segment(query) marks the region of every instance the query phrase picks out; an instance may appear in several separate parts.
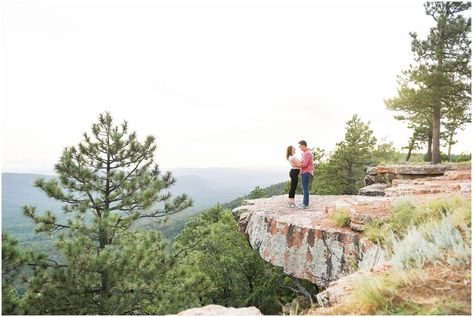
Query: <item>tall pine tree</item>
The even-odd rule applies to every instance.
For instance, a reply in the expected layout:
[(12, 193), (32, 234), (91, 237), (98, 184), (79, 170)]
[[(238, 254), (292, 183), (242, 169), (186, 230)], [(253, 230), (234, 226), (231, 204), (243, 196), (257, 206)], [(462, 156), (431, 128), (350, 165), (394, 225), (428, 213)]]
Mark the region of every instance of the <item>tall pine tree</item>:
[(139, 222), (153, 220), (157, 221), (191, 206), (191, 200), (184, 194), (172, 199), (167, 189), (176, 181), (169, 172), (162, 174), (153, 158), (156, 147), (154, 137), (149, 136), (141, 143), (134, 132), (129, 133), (127, 122), (115, 127), (110, 113), (100, 114), (98, 122), (92, 125), (91, 134), (84, 133), (82, 142), (77, 145), (65, 148), (61, 157), (55, 168), (58, 178), (47, 181), (41, 178), (34, 184), (50, 197), (63, 203), (63, 210), (68, 216), (67, 221), (61, 222), (52, 210), (40, 215), (33, 206), (24, 206), (24, 214), (36, 223), (36, 231), (58, 236), (57, 247), (64, 257), (64, 262), (51, 265), (36, 273), (29, 286), (25, 299), (30, 313), (39, 314), (153, 314), (166, 312), (173, 300), (179, 300), (179, 295), (172, 298), (168, 294), (177, 277), (169, 277), (173, 263), (158, 232), (144, 232), (139, 230)]
[(435, 26), (431, 28), (427, 38), (423, 40), (419, 39), (417, 33), (411, 33), (412, 40), (411, 47), (417, 64), (403, 73), (398, 91), (398, 96), (385, 102), (389, 109), (406, 113), (409, 117), (426, 116), (431, 117), (432, 135), (432, 163), (436, 164), (441, 162), (440, 154), (441, 122), (447, 113), (455, 113), (465, 111), (465, 104), (471, 104), (471, 93), (470, 89), (471, 83), (471, 50), (470, 46), (471, 18), (466, 18), (461, 14), (472, 6), (470, 2), (428, 2), (424, 5), (426, 14), (432, 17), (435, 22)]

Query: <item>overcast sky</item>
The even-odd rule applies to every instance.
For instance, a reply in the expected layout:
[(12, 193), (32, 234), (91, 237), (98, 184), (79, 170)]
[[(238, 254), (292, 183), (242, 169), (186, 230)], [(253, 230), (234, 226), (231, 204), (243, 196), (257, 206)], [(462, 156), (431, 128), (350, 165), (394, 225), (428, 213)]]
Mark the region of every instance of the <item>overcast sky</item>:
[[(223, 1), (30, 1), (2, 1), (1, 38), (2, 62), (2, 171), (51, 171), (65, 146), (77, 144), (101, 112), (110, 111), (118, 123), (125, 119), (141, 139), (151, 133), (157, 140), (156, 161), (164, 168), (189, 167), (255, 167), (268, 169), (287, 166), (284, 156), (286, 146), (305, 138), (310, 147), (317, 146), (330, 150), (343, 139), (345, 124), (355, 112), (371, 125), (376, 137), (392, 140), (398, 148), (406, 145), (410, 132), (404, 124), (393, 119), (393, 113), (385, 109), (383, 100), (395, 96), (397, 87), (396, 76), (412, 62), (409, 32), (416, 31), (424, 35), (433, 22), (425, 13), (421, 1)], [(472, 139), (470, 127), (458, 135), (459, 142), (453, 152), (471, 151)]]

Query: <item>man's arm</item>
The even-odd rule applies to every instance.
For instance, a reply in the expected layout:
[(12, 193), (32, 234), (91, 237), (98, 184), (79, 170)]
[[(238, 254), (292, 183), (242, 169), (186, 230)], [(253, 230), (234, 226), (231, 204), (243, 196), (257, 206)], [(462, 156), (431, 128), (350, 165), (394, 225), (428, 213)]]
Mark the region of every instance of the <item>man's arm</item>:
[(309, 164), (311, 155), (312, 155), (309, 151), (305, 151), (303, 156), (303, 160), (301, 164), (301, 168), (306, 168)]

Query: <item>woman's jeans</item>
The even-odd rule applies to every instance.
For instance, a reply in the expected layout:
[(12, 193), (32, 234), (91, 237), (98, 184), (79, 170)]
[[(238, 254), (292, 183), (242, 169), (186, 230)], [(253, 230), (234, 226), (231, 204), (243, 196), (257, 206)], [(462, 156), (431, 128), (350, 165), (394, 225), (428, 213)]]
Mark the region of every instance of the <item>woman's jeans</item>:
[(291, 179), (291, 184), (289, 194), (289, 198), (294, 198), (295, 196), (296, 189), (298, 184), (298, 178), (300, 170), (301, 169), (291, 169), (289, 175)]
[(312, 175), (310, 173), (306, 172), (301, 174), (301, 178), (303, 193), (303, 204), (306, 206), (310, 205), (309, 204), (309, 186), (311, 179)]

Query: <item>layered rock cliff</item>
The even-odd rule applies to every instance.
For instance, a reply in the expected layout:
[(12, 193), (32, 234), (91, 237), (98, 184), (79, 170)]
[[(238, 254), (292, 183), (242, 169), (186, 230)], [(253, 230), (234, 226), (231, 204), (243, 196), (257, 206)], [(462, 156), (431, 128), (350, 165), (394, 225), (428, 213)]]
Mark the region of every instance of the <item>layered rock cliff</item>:
[[(375, 219), (382, 219), (390, 214), (393, 201), (400, 196), (410, 195), (413, 200), (422, 201), (441, 197), (458, 195), (470, 197), (471, 185), (471, 170), (466, 166), (461, 168), (446, 166), (417, 165), (419, 166), (402, 166), (378, 167), (370, 171), (373, 176), (371, 185), (380, 183), (386, 186), (382, 189), (384, 196), (376, 197), (358, 195), (330, 196), (311, 196), (309, 209), (297, 209), (287, 208), (285, 195), (247, 201), (244, 205), (234, 209), (233, 213), (239, 224), (240, 231), (246, 236), (253, 249), (257, 250), (263, 259), (275, 265), (283, 268), (286, 273), (296, 277), (306, 279), (324, 288), (331, 283), (357, 270), (357, 265), (370, 248), (377, 248), (377, 246), (364, 237), (361, 232), (368, 221)], [(332, 212), (343, 209), (348, 212), (351, 220), (348, 227), (342, 228), (336, 227), (328, 217)], [(301, 196), (295, 198), (301, 201)]]
[(263, 259), (277, 266), (283, 267), (286, 273), (296, 277), (306, 279), (320, 286), (327, 286), (328, 283), (352, 272), (369, 247), (375, 247), (372, 243), (357, 232), (349, 228), (341, 228), (334, 226), (328, 218), (329, 213), (342, 208), (348, 209), (355, 213), (366, 216), (370, 207), (374, 213), (381, 215), (389, 210), (390, 198), (367, 197), (361, 196), (312, 196), (309, 208), (305, 210), (286, 208), (287, 197), (283, 195), (264, 199), (250, 200), (245, 205), (233, 210), (234, 215), (239, 223), (240, 229), (246, 236), (252, 248), (258, 251)]
[(448, 165), (437, 164), (439, 165), (396, 165), (371, 167), (367, 169), (367, 173), (364, 180), (365, 186), (359, 190), (359, 195), (374, 196), (396, 196), (408, 194), (432, 194), (448, 192), (462, 191), (467, 194), (471, 189), (470, 183), (463, 181), (470, 179), (470, 164)]

